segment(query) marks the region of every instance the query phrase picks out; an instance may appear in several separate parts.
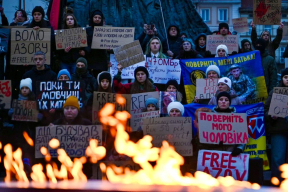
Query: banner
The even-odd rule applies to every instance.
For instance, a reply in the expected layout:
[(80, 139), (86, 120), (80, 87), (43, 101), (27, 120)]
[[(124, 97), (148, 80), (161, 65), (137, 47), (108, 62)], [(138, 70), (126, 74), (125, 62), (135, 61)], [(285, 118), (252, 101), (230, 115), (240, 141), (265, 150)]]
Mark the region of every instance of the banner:
[[(128, 67), (123, 68), (121, 72), (121, 79), (134, 79), (134, 72), (137, 67), (141, 66), (145, 67), (145, 61), (146, 63), (145, 59), (144, 61), (138, 63), (130, 66)], [(116, 76), (118, 72), (118, 67), (117, 69), (118, 62), (117, 62), (114, 54), (110, 54), (110, 61), (111, 65), (110, 69), (110, 73), (112, 77)], [(146, 58), (145, 54), (144, 57), (145, 58)]]
[(218, 80), (220, 79), (213, 79), (208, 78), (204, 79), (196, 79), (196, 97), (198, 97), (198, 99), (209, 99), (215, 96), (216, 92), (218, 89)]
[(153, 118), (157, 118), (160, 117), (160, 113), (158, 109), (157, 111), (151, 111), (138, 113), (131, 115), (131, 117), (130, 124), (133, 131), (142, 131), (143, 129), (143, 119)]
[(8, 50), (8, 44), (10, 32), (10, 29), (4, 28), (0, 28), (0, 54), (6, 54)]
[(168, 105), (172, 102), (177, 101), (177, 92), (165, 92), (161, 91), (160, 94), (160, 112), (162, 116), (164, 116), (168, 115), (168, 111), (167, 110)]
[(152, 143), (154, 147), (161, 147), (162, 145), (162, 141), (165, 140), (172, 146), (175, 148), (176, 152), (180, 154), (182, 156), (192, 156), (193, 154), (192, 143), (192, 131), (191, 126), (192, 128), (192, 122), (190, 117), (163, 117), (159, 118), (143, 119), (143, 131), (144, 135), (151, 135), (153, 138)]
[(39, 111), (40, 110), (49, 110), (54, 108), (55, 109), (62, 109), (64, 104), (66, 100), (69, 96), (76, 96), (79, 102), (80, 108), (82, 108), (85, 96), (85, 92), (80, 81), (43, 81), (41, 82), (36, 82), (37, 84), (36, 97)]
[(13, 100), (13, 104), (12, 105), (13, 111), (12, 120), (17, 121), (21, 121), (36, 122), (38, 121), (37, 117), (38, 113), (39, 113), (37, 109), (37, 105), (36, 101), (22, 100)]
[(44, 158), (40, 151), (41, 147), (43, 146), (47, 148), (49, 153), (50, 153), (51, 157), (58, 157), (57, 149), (50, 148), (48, 144), (51, 139), (54, 138), (59, 139), (60, 143), (59, 149), (60, 148), (64, 149), (68, 155), (68, 156), (73, 157), (80, 157), (85, 156), (85, 151), (89, 144), (90, 139), (98, 139), (98, 145), (102, 145), (102, 125), (53, 125), (55, 126), (40, 127), (36, 127), (35, 146), (35, 158)]
[(263, 25), (279, 25), (281, 21), (281, 15), (282, 17), (281, 10), (281, 0), (254, 0), (253, 3), (253, 22), (254, 24)]
[(238, 52), (239, 51), (238, 40), (238, 35), (224, 35), (226, 36), (220, 35), (207, 35), (206, 50), (211, 52), (213, 54), (217, 54), (216, 51), (218, 45), (222, 44), (226, 45), (228, 49), (228, 53), (230, 54), (234, 51)]
[(201, 171), (207, 173), (216, 178), (220, 176), (224, 177), (228, 176), (232, 176), (235, 180), (244, 181), (248, 181), (249, 155), (247, 154), (241, 154), (235, 157), (231, 156), (231, 152), (218, 151), (212, 150), (199, 150), (198, 156), (197, 167), (197, 171)]
[[(232, 89), (236, 92), (237, 96), (241, 98), (243, 103), (248, 104), (261, 102), (265, 102), (268, 95), (267, 92), (263, 70), (261, 62), (261, 57), (259, 51), (251, 51), (251, 52), (239, 54), (222, 58), (189, 59), (180, 60), (182, 75), (184, 83), (187, 100), (188, 103), (192, 103), (194, 99), (196, 88), (196, 79), (207, 78), (205, 73), (207, 68), (211, 65), (215, 65), (219, 67), (221, 75), (220, 76), (228, 77), (232, 82)], [(238, 65), (237, 70), (228, 70), (233, 65)]]
[(86, 30), (83, 26), (83, 28), (75, 28), (67, 29), (55, 30), (55, 34), (56, 48), (57, 50), (64, 49), (68, 47), (75, 48), (87, 47), (87, 37)]
[(274, 87), (273, 92), (273, 93), (270, 105), (268, 114), (272, 116), (280, 117), (284, 118), (288, 116), (288, 110), (287, 106), (288, 102), (288, 88), (284, 87)]
[(166, 84), (169, 80), (174, 79), (180, 84), (181, 72), (181, 68), (179, 64), (179, 60), (177, 59), (172, 59), (174, 60), (169, 59), (155, 58), (147, 58), (146, 60), (148, 64), (148, 68), (147, 69), (149, 73), (149, 78), (153, 80), (154, 83), (162, 84)]
[[(263, 159), (263, 170), (269, 170), (269, 163), (266, 151), (266, 135), (264, 121), (264, 103), (256, 103), (258, 104), (244, 105), (240, 105), (234, 106), (237, 113), (246, 113), (247, 117), (247, 121), (248, 131), (249, 142), (245, 146), (244, 152), (250, 154), (250, 158), (258, 157)], [(199, 126), (198, 121), (199, 123), (199, 117), (198, 112), (211, 112), (215, 106), (211, 105), (191, 104), (187, 104), (189, 105), (184, 105), (185, 109), (184, 116), (192, 117), (193, 127), (193, 132), (196, 136), (198, 131)]]
[(202, 112), (198, 112), (199, 134), (200, 143), (206, 143), (217, 144), (221, 141), (225, 144), (244, 144), (248, 143), (248, 134), (246, 117), (246, 113), (220, 113)]
[(12, 91), (11, 84), (11, 80), (0, 80), (0, 109), (10, 109), (11, 107), (11, 101)]
[(138, 63), (141, 62), (145, 61), (145, 58), (143, 53), (142, 48), (139, 42), (139, 40), (136, 40), (136, 41), (126, 44), (120, 47), (114, 48), (113, 51), (117, 61), (119, 63), (125, 68)]
[(11, 31), (11, 57), (10, 64), (13, 65), (22, 65), (26, 64), (31, 65), (35, 65), (33, 58), (35, 52), (40, 51), (44, 52), (46, 55), (46, 60), (45, 64), (46, 64), (50, 65), (51, 43), (51, 29), (49, 28), (41, 28), (37, 30), (35, 30), (32, 28), (12, 28)]
[(134, 41), (134, 36), (135, 28), (133, 27), (105, 27), (95, 26), (94, 29), (92, 44), (92, 49), (111, 49), (130, 43)]
[(238, 32), (239, 33), (249, 32), (249, 28), (248, 24), (247, 17), (244, 17), (240, 18), (232, 19), (233, 26), (233, 30)]

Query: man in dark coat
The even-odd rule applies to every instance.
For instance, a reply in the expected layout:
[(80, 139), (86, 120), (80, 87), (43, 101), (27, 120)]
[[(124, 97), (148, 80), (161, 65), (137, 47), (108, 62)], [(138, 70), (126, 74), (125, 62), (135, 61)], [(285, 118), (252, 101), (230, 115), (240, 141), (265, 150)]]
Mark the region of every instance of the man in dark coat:
[[(176, 25), (170, 25), (167, 31), (168, 39), (164, 40), (163, 45), (163, 53), (167, 55), (171, 58), (174, 58), (179, 55), (181, 44), (182, 46), (182, 40), (180, 34), (180, 30), (178, 26)], [(168, 41), (169, 45), (168, 47), (167, 43)]]

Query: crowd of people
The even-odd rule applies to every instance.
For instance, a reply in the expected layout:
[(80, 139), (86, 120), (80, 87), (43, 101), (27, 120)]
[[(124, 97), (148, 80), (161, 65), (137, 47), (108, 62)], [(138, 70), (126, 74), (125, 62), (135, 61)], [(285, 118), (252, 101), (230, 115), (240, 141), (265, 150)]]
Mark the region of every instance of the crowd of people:
[[(23, 26), (37, 30), (41, 28), (51, 28), (51, 56), (41, 51), (34, 52), (34, 66), (22, 65), (9, 65), (9, 50), (6, 55), (7, 59), (5, 74), (1, 73), (0, 79), (12, 79), (12, 99), (36, 101), (37, 81), (65, 81), (70, 80), (83, 82), (85, 97), (84, 105), (81, 109), (77, 97), (71, 96), (67, 98), (62, 110), (51, 109), (47, 111), (39, 111), (38, 122), (24, 122), (10, 121), (14, 110), (1, 110), (1, 138), (2, 142), (12, 143), (15, 148), (20, 147), (24, 149), (23, 156), (25, 165), (29, 166), (35, 162), (33, 150), (24, 144), (23, 131), (27, 131), (31, 138), (35, 138), (35, 126), (68, 125), (92, 125), (91, 106), (93, 102), (93, 91), (126, 94), (130, 94), (159, 91), (176, 92), (177, 100), (170, 103), (167, 107), (167, 114), (171, 117), (180, 117), (184, 115), (186, 100), (183, 81), (179, 84), (174, 80), (170, 80), (164, 85), (155, 85), (149, 77), (149, 73), (146, 67), (137, 67), (134, 72), (134, 81), (125, 84), (121, 78), (122, 64), (118, 63), (118, 73), (114, 78), (109, 71), (110, 64), (109, 56), (114, 51), (102, 49), (92, 49), (93, 30), (95, 26), (105, 26), (105, 17), (100, 10), (93, 11), (89, 21), (89, 25), (86, 29), (88, 46), (84, 48), (75, 48), (67, 47), (62, 50), (55, 50), (55, 42), (54, 31), (49, 22), (44, 19), (45, 13), (43, 7), (37, 6), (32, 11), (31, 20), (25, 11), (19, 8), (15, 13), (13, 22), (9, 24), (2, 7), (0, 9), (3, 26)], [(265, 104), (265, 111), (267, 115), (268, 124), (272, 147), (271, 164), (272, 176), (280, 177), (279, 165), (285, 163), (287, 136), (288, 129), (287, 124), (287, 118), (272, 117), (267, 114), (269, 108), (274, 87), (288, 87), (288, 68), (282, 72), (280, 82), (277, 79), (277, 66), (275, 60), (275, 51), (279, 46), (282, 38), (283, 24), (279, 25), (276, 38), (272, 40), (269, 31), (263, 31), (260, 36), (257, 35), (255, 26), (252, 22), (251, 40), (247, 39), (242, 40), (238, 52), (233, 52), (232, 55), (258, 50), (261, 55), (261, 59), (267, 90), (269, 96)], [(201, 33), (192, 39), (189, 35), (182, 33), (177, 25), (170, 25), (167, 30), (167, 40), (158, 32), (156, 26), (145, 24), (143, 32), (138, 38), (144, 53), (148, 57), (170, 59), (185, 59), (223, 57), (229, 56), (228, 47), (223, 44), (219, 45), (213, 54), (206, 50), (207, 34)], [(213, 112), (218, 113), (232, 113), (236, 111), (232, 105), (241, 105), (246, 99), (255, 97), (255, 86), (252, 80), (242, 72), (239, 65), (233, 64), (228, 75), (224, 77), (216, 65), (209, 66), (206, 71), (206, 78), (218, 79), (217, 92), (211, 99), (204, 99), (194, 98), (194, 103), (214, 105)], [(231, 151), (234, 157), (243, 152), (244, 145), (231, 145), (223, 147), (221, 143), (212, 147), (193, 143), (201, 149), (211, 149), (222, 150)], [(68, 9), (63, 21), (63, 29), (68, 29), (80, 27), (72, 10)], [(159, 110), (158, 100), (154, 98), (148, 98), (145, 102), (146, 108), (142, 111), (155, 111)], [(212, 34), (223, 36), (230, 35), (228, 23), (219, 23), (219, 30)], [(46, 57), (50, 57), (51, 65), (46, 65)], [(55, 65), (55, 58), (60, 61), (60, 65)], [(197, 133), (193, 133), (193, 139), (197, 139)]]

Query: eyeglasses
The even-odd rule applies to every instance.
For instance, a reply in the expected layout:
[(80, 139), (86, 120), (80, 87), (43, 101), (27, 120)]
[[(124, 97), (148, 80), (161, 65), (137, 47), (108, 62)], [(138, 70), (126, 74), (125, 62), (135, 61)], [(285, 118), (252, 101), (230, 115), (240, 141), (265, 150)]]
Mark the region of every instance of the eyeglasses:
[(34, 61), (40, 60), (38, 61), (43, 61), (43, 58), (34, 58)]

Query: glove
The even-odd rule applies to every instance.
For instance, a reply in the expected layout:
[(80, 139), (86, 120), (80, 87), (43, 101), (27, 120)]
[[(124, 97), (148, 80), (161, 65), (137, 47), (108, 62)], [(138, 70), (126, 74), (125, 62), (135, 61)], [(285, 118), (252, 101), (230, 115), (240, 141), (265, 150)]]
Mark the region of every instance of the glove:
[(235, 147), (232, 152), (231, 155), (234, 156), (238, 156), (241, 152), (242, 154), (242, 150), (236, 147)]
[(38, 121), (41, 121), (43, 118), (43, 114), (42, 113), (38, 113), (37, 117)]
[(8, 110), (8, 115), (11, 116), (12, 116), (14, 112), (13, 108), (10, 108), (9, 112)]

